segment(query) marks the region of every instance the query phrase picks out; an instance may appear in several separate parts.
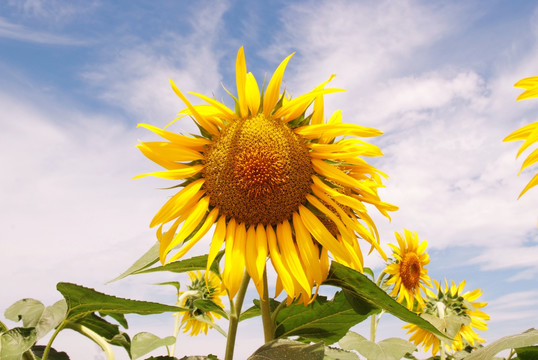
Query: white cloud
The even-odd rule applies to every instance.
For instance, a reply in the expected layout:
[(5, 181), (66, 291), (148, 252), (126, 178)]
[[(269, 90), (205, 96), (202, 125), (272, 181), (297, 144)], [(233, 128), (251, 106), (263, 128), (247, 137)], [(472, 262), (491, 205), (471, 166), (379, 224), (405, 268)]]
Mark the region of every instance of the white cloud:
[(1, 17), (0, 18), (0, 37), (35, 43), (56, 45), (79, 46), (88, 45), (88, 41), (80, 40), (64, 35), (60, 35), (39, 30), (34, 30), (19, 24), (12, 23)]
[(129, 112), (139, 120), (150, 121), (155, 125), (164, 125), (171, 121), (177, 112), (185, 107), (171, 89), (168, 79), (172, 79), (184, 94), (190, 91), (208, 94), (220, 92), (220, 82), (222, 78), (218, 70), (220, 55), (215, 49), (217, 37), (223, 25), (221, 18), (227, 7), (223, 1), (217, 4), (211, 3), (196, 8), (192, 15), (191, 21), (193, 28), (193, 34), (163, 33), (150, 42), (134, 41), (126, 41), (126, 47), (113, 51), (105, 51), (103, 63), (95, 64), (84, 74), (84, 78), (94, 86), (97, 96)]

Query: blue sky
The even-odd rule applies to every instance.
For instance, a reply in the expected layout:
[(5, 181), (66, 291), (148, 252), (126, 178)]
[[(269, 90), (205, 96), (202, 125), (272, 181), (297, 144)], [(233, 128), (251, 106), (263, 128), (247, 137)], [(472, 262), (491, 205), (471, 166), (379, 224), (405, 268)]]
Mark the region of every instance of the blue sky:
[[(1, 309), (21, 298), (34, 297), (50, 305), (60, 297), (54, 288), (58, 281), (71, 281), (121, 296), (173, 303), (173, 290), (150, 285), (163, 279), (145, 275), (104, 286), (105, 282), (121, 272), (154, 243), (154, 232), (148, 228), (149, 221), (170, 194), (156, 189), (171, 185), (155, 179), (132, 180), (133, 176), (155, 169), (135, 148), (138, 139), (147, 140), (151, 135), (135, 126), (140, 121), (163, 127), (184, 107), (168, 86), (171, 77), (182, 90), (214, 95), (232, 105), (221, 84), (234, 91), (235, 54), (244, 45), (248, 69), (259, 79), (272, 72), (284, 57), (295, 51), (284, 78), (287, 91), (296, 96), (337, 74), (332, 84), (348, 92), (325, 96), (327, 114), (342, 108), (344, 120), (380, 129), (386, 133), (374, 141), (386, 155), (373, 163), (389, 175), (382, 197), (400, 207), (390, 221), (376, 216), (384, 245), (394, 241), (393, 231), (414, 230), (429, 243), (431, 277), (466, 282), (468, 289), (482, 288), (492, 320), (483, 336), (489, 340), (538, 326), (538, 240), (537, 217), (538, 189), (532, 189), (518, 201), (517, 196), (536, 170), (536, 166), (517, 176), (522, 159), (514, 159), (519, 144), (501, 142), (508, 133), (537, 119), (538, 100), (515, 101), (519, 91), (511, 86), (519, 79), (538, 74), (538, 7), (534, 1), (326, 1), (197, 1), (126, 1), (8, 0), (0, 2), (0, 138), (2, 171), (0, 177), (0, 262), (3, 266)], [(180, 338), (180, 349), (191, 355), (201, 348), (222, 356), (224, 340), (216, 333), (204, 338)], [(238, 358), (249, 355), (263, 340), (259, 324), (251, 321), (238, 331), (245, 341), (238, 348)], [(86, 359), (88, 352), (100, 356), (93, 344), (65, 334), (58, 339), (58, 347), (71, 352), (74, 359)], [(133, 318), (131, 333), (145, 329), (164, 336), (169, 334), (173, 323), (167, 315), (149, 319)], [(400, 321), (385, 317), (382, 336), (402, 335)], [(367, 263), (379, 272), (383, 261), (372, 255)], [(192, 124), (184, 122), (181, 129), (194, 132)]]

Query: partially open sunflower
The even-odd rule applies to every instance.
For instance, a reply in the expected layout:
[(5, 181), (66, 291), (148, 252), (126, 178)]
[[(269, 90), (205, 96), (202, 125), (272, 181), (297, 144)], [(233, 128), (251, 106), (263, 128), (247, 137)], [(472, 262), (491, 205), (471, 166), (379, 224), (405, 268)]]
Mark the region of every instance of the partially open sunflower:
[[(220, 102), (201, 94), (191, 93), (207, 103), (193, 106), (172, 81), (172, 88), (187, 107), (179, 113), (179, 118), (190, 116), (200, 128), (200, 135), (186, 136), (145, 124), (140, 125), (163, 137), (167, 141), (143, 142), (138, 145), (141, 152), (166, 170), (145, 174), (172, 180), (183, 180), (178, 186), (183, 188), (164, 204), (151, 222), (151, 226), (158, 226), (157, 235), (160, 245), (160, 259), (164, 263), (181, 258), (216, 224), (209, 251), (208, 268), (224, 245), (225, 250), (223, 282), (231, 298), (237, 293), (246, 268), (259, 292), (263, 296), (263, 276), (268, 256), (278, 274), (277, 295), (283, 288), (291, 299), (300, 297), (305, 303), (311, 299), (313, 288), (320, 285), (328, 275), (329, 254), (335, 261), (362, 271), (363, 257), (357, 238), (362, 238), (386, 258), (380, 246), (376, 226), (367, 211), (366, 204), (371, 204), (386, 216), (398, 208), (381, 200), (378, 194), (383, 174), (360, 156), (382, 156), (379, 148), (356, 138), (378, 136), (381, 131), (359, 125), (342, 123), (341, 112), (337, 111), (325, 123), (323, 95), (343, 90), (324, 88), (333, 76), (306, 94), (290, 99), (281, 92), (281, 83), (285, 68), (293, 53), (279, 65), (268, 84), (261, 91), (252, 73), (247, 73), (243, 47), (237, 54), (236, 71), (237, 97), (232, 95), (235, 102), (235, 112)], [(168, 257), (169, 253), (177, 248), (177, 252)], [(313, 103), (312, 112), (305, 113)]]

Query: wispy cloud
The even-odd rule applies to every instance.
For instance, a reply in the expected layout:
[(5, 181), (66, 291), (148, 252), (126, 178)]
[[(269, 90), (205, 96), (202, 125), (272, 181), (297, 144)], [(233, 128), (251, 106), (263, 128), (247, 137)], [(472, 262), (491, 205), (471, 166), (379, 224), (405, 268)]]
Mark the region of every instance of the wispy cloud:
[(12, 23), (1, 17), (0, 18), (0, 37), (16, 40), (34, 43), (54, 45), (75, 46), (82, 46), (90, 44), (85, 40), (76, 39), (69, 36), (44, 32), (40, 30), (35, 30), (18, 24)]

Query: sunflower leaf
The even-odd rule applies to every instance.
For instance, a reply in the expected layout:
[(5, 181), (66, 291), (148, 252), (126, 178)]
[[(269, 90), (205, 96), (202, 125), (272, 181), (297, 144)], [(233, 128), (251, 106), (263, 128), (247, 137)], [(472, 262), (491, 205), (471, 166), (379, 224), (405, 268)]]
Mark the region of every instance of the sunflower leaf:
[(57, 289), (63, 295), (66, 300), (68, 307), (66, 321), (74, 321), (94, 312), (100, 312), (108, 315), (115, 314), (127, 314), (131, 313), (143, 315), (155, 314), (167, 312), (176, 312), (185, 311), (185, 309), (179, 307), (150, 302), (126, 299), (104, 294), (89, 288), (74, 284), (61, 282), (57, 284)]
[[(328, 344), (335, 343), (344, 336), (351, 327), (368, 318), (371, 314), (379, 311), (377, 307), (372, 306), (365, 302), (357, 303), (353, 306), (347, 298), (345, 292), (337, 292), (332, 300), (327, 300), (327, 298), (319, 295), (312, 303), (307, 306), (303, 304), (295, 303), (281, 309), (276, 318), (275, 338), (285, 338), (291, 336), (298, 336), (309, 341), (324, 341)], [(355, 308), (359, 309), (362, 305), (361, 311), (356, 311)]]
[(133, 274), (140, 272), (140, 271), (149, 267), (157, 262), (159, 258), (159, 249), (160, 245), (158, 241), (155, 244), (124, 272), (115, 278), (107, 282), (107, 284), (121, 279)]
[(199, 309), (204, 311), (205, 312), (212, 312), (220, 315), (226, 319), (228, 319), (229, 318), (227, 312), (223, 309), (217, 304), (213, 301), (208, 299), (199, 299), (194, 301), (194, 306)]
[(408, 309), (397, 302), (381, 289), (365, 275), (357, 271), (335, 262), (333, 262), (330, 269), (329, 274), (324, 284), (335, 286), (341, 288), (365, 301), (375, 308), (382, 309), (407, 323), (414, 324), (421, 328), (444, 338), (450, 339), (447, 335), (438, 330), (435, 326)]
[(135, 335), (132, 340), (131, 349), (131, 358), (136, 359), (162, 346), (166, 346), (174, 344), (176, 340), (173, 336), (169, 336), (164, 338), (160, 338), (157, 336), (147, 332), (142, 332)]
[(466, 356), (465, 360), (487, 360), (491, 359), (494, 355), (505, 349), (518, 348), (526, 347), (531, 346), (538, 344), (538, 330), (534, 329), (530, 329), (521, 334), (507, 336), (489, 344), (489, 345), (484, 347), (477, 350), (467, 357)]
[(528, 347), (524, 347), (518, 348), (516, 349), (517, 355), (520, 360), (533, 360), (538, 359), (538, 346), (526, 346)]
[[(207, 265), (207, 261), (208, 255), (202, 255), (200, 256), (196, 256), (188, 259), (177, 261), (161, 266), (154, 267), (150, 268), (145, 268), (135, 272), (136, 274), (156, 272), (162, 271), (166, 271), (178, 273), (182, 273), (190, 271), (199, 270), (205, 270)], [(210, 268), (214, 273), (219, 274), (218, 264), (220, 260), (224, 253), (224, 251), (220, 251)]]
[(36, 331), (34, 327), (26, 328), (19, 327), (8, 330), (0, 335), (0, 359), (5, 360), (17, 360), (21, 359), (23, 353), (30, 349), (35, 343), (37, 339)]
[(396, 338), (388, 338), (377, 343), (370, 341), (358, 334), (350, 331), (346, 335), (346, 336), (339, 341), (339, 345), (346, 350), (354, 350), (358, 352), (369, 360), (392, 360), (401, 359), (405, 354), (413, 352), (416, 348), (416, 346), (402, 339)]
[(323, 342), (310, 345), (305, 344), (296, 341), (283, 339), (278, 339), (265, 344), (256, 350), (247, 360), (274, 360), (288, 359), (303, 360), (323, 360), (324, 356), (324, 346)]

